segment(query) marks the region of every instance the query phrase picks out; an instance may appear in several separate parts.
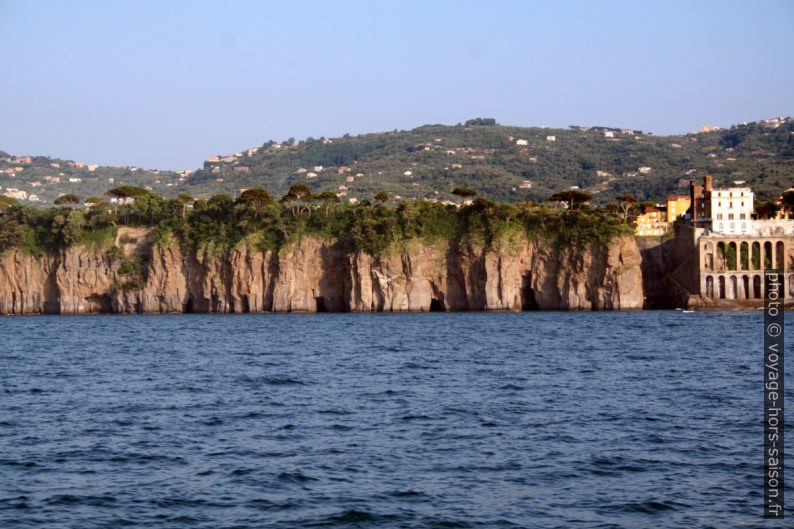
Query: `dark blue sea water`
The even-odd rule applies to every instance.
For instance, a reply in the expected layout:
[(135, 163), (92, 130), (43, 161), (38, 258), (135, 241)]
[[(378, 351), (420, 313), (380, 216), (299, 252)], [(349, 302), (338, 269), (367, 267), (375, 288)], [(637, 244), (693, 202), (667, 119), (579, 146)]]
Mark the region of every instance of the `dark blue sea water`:
[(20, 317), (0, 319), (0, 528), (188, 527), (197, 528), (382, 527), (452, 528), (456, 527), (633, 528), (775, 527), (762, 521), (762, 312), (685, 313), (672, 311), (632, 313), (490, 313)]

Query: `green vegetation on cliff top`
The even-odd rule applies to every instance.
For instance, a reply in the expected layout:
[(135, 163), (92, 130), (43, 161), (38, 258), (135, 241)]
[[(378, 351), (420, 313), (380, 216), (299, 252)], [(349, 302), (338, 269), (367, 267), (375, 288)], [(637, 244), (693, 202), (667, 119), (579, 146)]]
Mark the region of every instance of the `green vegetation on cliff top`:
[(385, 205), (386, 196), (380, 195), (376, 204), (365, 201), (356, 205), (342, 204), (334, 193), (310, 194), (305, 186), (295, 185), (278, 203), (264, 190), (250, 190), (234, 201), (229, 195), (215, 195), (208, 200), (200, 199), (194, 201), (185, 195), (170, 200), (133, 187), (124, 191), (137, 196), (132, 204), (117, 205), (101, 202), (75, 207), (34, 208), (7, 202), (0, 206), (0, 253), (15, 247), (34, 255), (58, 252), (76, 244), (113, 251), (118, 226), (143, 226), (152, 228), (151, 237), (154, 244), (168, 244), (174, 241), (190, 252), (223, 253), (245, 240), (259, 248), (275, 250), (304, 236), (313, 235), (334, 240), (346, 250), (381, 254), (394, 244), (416, 239), (432, 242), (441, 241), (460, 247), (468, 245), (487, 248), (495, 245), (506, 235), (518, 233), (543, 239), (553, 244), (581, 247), (591, 242), (607, 242), (617, 235), (632, 233), (632, 227), (615, 210), (582, 205), (569, 209), (528, 202), (517, 204), (496, 203), (480, 197), (462, 208), (423, 201), (402, 201), (394, 205)]

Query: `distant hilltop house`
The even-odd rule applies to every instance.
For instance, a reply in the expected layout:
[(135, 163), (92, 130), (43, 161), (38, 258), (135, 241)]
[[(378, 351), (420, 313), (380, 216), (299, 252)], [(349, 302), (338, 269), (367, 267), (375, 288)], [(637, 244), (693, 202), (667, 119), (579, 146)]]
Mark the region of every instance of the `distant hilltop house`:
[(15, 188), (7, 188), (5, 192), (4, 191), (4, 196), (14, 199), (20, 200), (24, 200), (27, 198), (28, 194), (26, 191)]
[(249, 167), (240, 165), (233, 168), (233, 172), (235, 173), (242, 174), (246, 174), (250, 173), (250, 169)]
[(531, 189), (533, 185), (532, 181), (528, 180), (524, 180), (518, 187), (521, 189)]
[(547, 135), (546, 137), (546, 141), (551, 142), (556, 142), (556, 136), (554, 135)]
[(111, 197), (109, 200), (110, 203), (116, 205), (120, 205), (131, 204), (136, 200), (132, 197)]
[(782, 124), (786, 123), (787, 119), (780, 117), (775, 117), (777, 118), (764, 119), (759, 122), (762, 126), (768, 128), (777, 128)]
[(652, 168), (648, 166), (641, 166), (643, 167), (639, 167), (637, 171), (641, 174), (647, 174), (651, 172), (652, 170)]
[(528, 146), (529, 144), (528, 140), (522, 139), (517, 139), (514, 143), (518, 146)]

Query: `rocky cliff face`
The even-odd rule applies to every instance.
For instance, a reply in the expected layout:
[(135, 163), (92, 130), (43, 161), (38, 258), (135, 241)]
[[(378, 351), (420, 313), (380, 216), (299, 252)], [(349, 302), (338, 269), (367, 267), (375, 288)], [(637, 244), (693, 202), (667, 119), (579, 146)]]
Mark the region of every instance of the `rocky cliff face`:
[(625, 310), (643, 308), (643, 288), (640, 253), (633, 238), (624, 236), (605, 246), (594, 243), (581, 252), (565, 249), (559, 250), (539, 241), (519, 241), (496, 250), (469, 249), (455, 252), (443, 244), (427, 245), (415, 240), (382, 256), (345, 252), (330, 242), (308, 237), (275, 253), (241, 245), (226, 256), (185, 255), (177, 248), (144, 246), (142, 288), (131, 288), (120, 271), (120, 262), (100, 252), (74, 246), (60, 256), (35, 258), (13, 250), (0, 257), (0, 314), (81, 313), (257, 312), (491, 310)]

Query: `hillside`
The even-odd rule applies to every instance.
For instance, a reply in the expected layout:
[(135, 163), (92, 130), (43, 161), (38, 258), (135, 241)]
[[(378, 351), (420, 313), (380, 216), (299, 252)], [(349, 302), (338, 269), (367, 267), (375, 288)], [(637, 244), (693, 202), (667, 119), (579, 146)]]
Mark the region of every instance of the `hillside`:
[(572, 127), (568, 129), (530, 128), (496, 125), (493, 120), (479, 119), (455, 126), (427, 125), (410, 130), (277, 143), (272, 141), (233, 155), (212, 157), (196, 172), (159, 171), (127, 168), (79, 166), (73, 162), (34, 156), (28, 164), (0, 152), (0, 193), (12, 188), (34, 195), (46, 204), (62, 193), (73, 193), (84, 198), (123, 184), (143, 186), (168, 197), (183, 192), (196, 196), (207, 196), (217, 193), (239, 194), (240, 188), (263, 187), (280, 196), (294, 183), (305, 183), (315, 191), (334, 191), (346, 199), (369, 199), (381, 189), (396, 198), (449, 200), (451, 190), (459, 186), (472, 187), (491, 199), (512, 202), (543, 200), (555, 192), (575, 185), (594, 194), (596, 202), (604, 203), (621, 194), (631, 194), (640, 199), (656, 201), (671, 193), (686, 193), (689, 179), (712, 173), (717, 185), (728, 185), (734, 180), (745, 180), (763, 200), (777, 195), (794, 183), (794, 121), (790, 117), (736, 125), (729, 129), (674, 136), (657, 136), (638, 131), (599, 127)]

